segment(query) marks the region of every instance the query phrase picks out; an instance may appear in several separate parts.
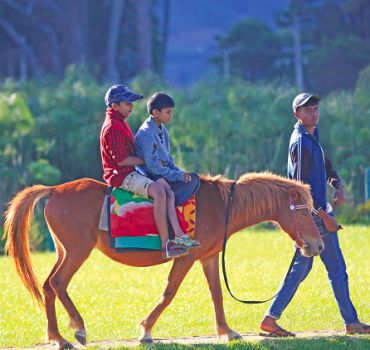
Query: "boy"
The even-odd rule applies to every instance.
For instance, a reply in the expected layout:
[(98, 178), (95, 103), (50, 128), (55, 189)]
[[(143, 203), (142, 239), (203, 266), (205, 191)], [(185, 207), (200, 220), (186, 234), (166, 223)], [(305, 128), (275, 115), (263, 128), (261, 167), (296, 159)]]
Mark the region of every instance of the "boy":
[(135, 150), (134, 137), (129, 125), (126, 120), (130, 115), (134, 107), (133, 102), (142, 99), (143, 95), (137, 94), (131, 91), (125, 85), (114, 85), (108, 89), (105, 95), (105, 103), (107, 107), (105, 120), (102, 127), (100, 137), (100, 149), (104, 173), (103, 178), (110, 186), (118, 187), (137, 194), (146, 198), (151, 197), (154, 201), (154, 217), (162, 243), (162, 254), (164, 259), (175, 258), (189, 253), (184, 247), (169, 240), (167, 219), (166, 212), (166, 196), (163, 187), (135, 171), (134, 166), (143, 164), (143, 159), (136, 156)]
[(175, 236), (174, 241), (188, 248), (200, 247), (199, 242), (192, 239), (181, 230), (176, 214), (175, 206), (180, 205), (195, 194), (201, 184), (198, 175), (191, 173), (187, 173), (179, 169), (175, 164), (170, 152), (170, 141), (168, 132), (164, 125), (172, 119), (173, 111), (175, 104), (172, 98), (165, 93), (159, 92), (151, 96), (147, 103), (147, 107), (149, 116), (139, 129), (135, 137), (137, 151), (138, 155), (144, 159), (144, 165), (138, 167), (140, 172), (142, 172), (165, 189), (167, 197), (167, 214)]

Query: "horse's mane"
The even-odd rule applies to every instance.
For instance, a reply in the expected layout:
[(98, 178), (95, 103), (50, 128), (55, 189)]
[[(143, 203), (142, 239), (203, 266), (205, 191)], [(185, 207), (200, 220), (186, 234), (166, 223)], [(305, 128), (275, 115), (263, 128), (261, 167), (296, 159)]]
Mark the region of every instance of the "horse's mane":
[[(237, 184), (234, 197), (234, 208), (245, 211), (248, 207), (248, 212), (252, 215), (260, 215), (267, 210), (274, 211), (280, 204), (282, 199), (287, 197), (288, 190), (294, 188), (299, 198), (299, 203), (307, 204), (312, 208), (313, 202), (309, 185), (307, 185), (295, 180), (291, 180), (269, 172), (262, 172), (260, 173), (247, 173), (240, 176), (236, 183)], [(203, 182), (216, 184), (220, 191), (223, 200), (227, 200), (232, 180), (225, 178), (219, 175), (215, 176), (203, 175), (201, 178)]]

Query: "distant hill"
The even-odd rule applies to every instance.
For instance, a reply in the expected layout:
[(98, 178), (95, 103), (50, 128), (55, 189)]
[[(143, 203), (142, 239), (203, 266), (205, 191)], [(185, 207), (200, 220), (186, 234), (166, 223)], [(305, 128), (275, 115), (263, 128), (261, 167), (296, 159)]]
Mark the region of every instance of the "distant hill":
[(215, 43), (214, 39), (216, 35), (222, 35), (230, 29), (236, 23), (248, 17), (255, 17), (259, 18), (271, 27), (275, 28), (275, 14), (285, 9), (291, 1), (288, 0), (172, 0), (170, 12), (169, 38), (165, 73), (165, 78), (171, 85), (178, 86), (185, 86), (189, 85), (201, 77), (205, 74), (210, 72), (211, 66), (208, 61), (215, 53)]

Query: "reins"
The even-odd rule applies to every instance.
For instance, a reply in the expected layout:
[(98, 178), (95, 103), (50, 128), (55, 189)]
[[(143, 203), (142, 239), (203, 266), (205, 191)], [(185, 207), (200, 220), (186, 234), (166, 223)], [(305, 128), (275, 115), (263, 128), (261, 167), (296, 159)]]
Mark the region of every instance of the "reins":
[[(223, 275), (226, 287), (228, 291), (232, 298), (242, 303), (247, 304), (259, 304), (264, 303), (271, 300), (276, 297), (279, 292), (279, 290), (275, 295), (268, 299), (264, 300), (243, 300), (236, 297), (232, 292), (229, 286), (228, 281), (226, 270), (226, 265), (225, 261), (227, 238), (227, 233), (229, 221), (232, 210), (232, 203), (236, 185), (235, 181), (231, 185), (228, 200), (226, 211), (225, 224), (225, 228), (223, 245), (222, 252), (222, 267)], [(291, 262), (288, 270), (284, 279), (283, 285), (285, 283), (292, 269), (294, 261), (296, 257), (299, 253), (299, 249), (296, 247), (295, 253)], [(293, 210), (300, 209), (304, 208), (299, 208), (293, 204), (290, 204), (290, 209)], [(297, 235), (299, 234), (299, 231), (296, 231)]]

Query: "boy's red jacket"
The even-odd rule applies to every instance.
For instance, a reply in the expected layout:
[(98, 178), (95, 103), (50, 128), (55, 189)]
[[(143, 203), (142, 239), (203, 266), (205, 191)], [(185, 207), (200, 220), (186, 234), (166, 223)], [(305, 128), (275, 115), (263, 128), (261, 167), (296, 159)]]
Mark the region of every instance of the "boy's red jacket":
[(110, 186), (119, 187), (121, 186), (125, 177), (130, 173), (135, 170), (133, 166), (119, 166), (118, 163), (123, 161), (129, 156), (136, 156), (135, 150), (134, 137), (129, 125), (121, 114), (112, 108), (108, 108), (106, 112), (106, 117), (101, 130), (100, 137), (100, 148), (103, 170), (104, 171), (103, 178)]

